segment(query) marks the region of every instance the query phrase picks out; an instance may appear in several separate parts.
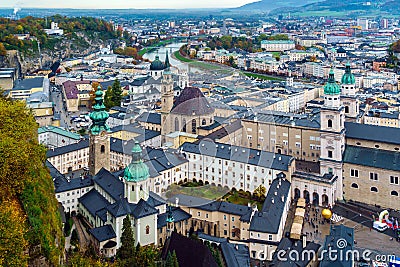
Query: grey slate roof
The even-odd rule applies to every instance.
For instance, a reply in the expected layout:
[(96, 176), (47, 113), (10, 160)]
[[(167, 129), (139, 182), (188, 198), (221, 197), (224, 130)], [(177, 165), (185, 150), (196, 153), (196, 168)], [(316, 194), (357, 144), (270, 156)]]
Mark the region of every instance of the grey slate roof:
[(122, 197), (124, 193), (124, 189), (123, 182), (119, 180), (120, 179), (107, 170), (103, 168), (93, 177), (93, 179), (95, 184), (99, 186), (116, 201)]
[(204, 210), (209, 211), (218, 211), (230, 214), (239, 215), (241, 216), (246, 214), (252, 211), (252, 208), (247, 206), (230, 203), (222, 201), (213, 201), (206, 204), (204, 204), (200, 206), (195, 206), (195, 208)]
[(95, 217), (97, 211), (109, 205), (110, 203), (101, 195), (94, 189), (92, 189), (87, 193), (80, 198), (79, 199), (79, 204), (86, 208), (90, 214), (94, 217)]
[[(172, 207), (172, 213), (174, 220), (174, 222), (178, 222), (185, 221), (192, 217), (191, 215), (180, 208), (178, 207)], [(166, 212), (158, 215), (157, 224), (157, 228), (159, 229), (167, 225), (166, 218), (167, 220), (168, 214), (168, 207)]]
[(250, 257), (249, 250), (248, 246), (247, 246), (243, 244), (233, 244), (226, 242), (222, 243), (221, 242), (221, 247), (222, 253), (226, 263), (227, 267), (250, 267)]
[(46, 156), (47, 158), (57, 156), (64, 154), (82, 149), (90, 147), (89, 146), (89, 141), (88, 139), (84, 139), (76, 143), (69, 145), (56, 148), (54, 150), (52, 149), (48, 150), (46, 154)]
[(100, 242), (101, 242), (114, 238), (116, 238), (116, 234), (115, 234), (114, 230), (111, 225), (106, 225), (99, 227), (90, 229), (89, 231), (93, 236), (94, 238)]
[(345, 122), (346, 134), (346, 138), (365, 140), (372, 141), (389, 143), (394, 144), (400, 144), (400, 128), (388, 127), (379, 126), (363, 124), (356, 123), (350, 122)]
[(136, 121), (140, 122), (144, 122), (156, 124), (161, 125), (161, 114), (159, 113), (154, 113), (144, 112), (136, 118)]
[(251, 120), (257, 119), (257, 121), (271, 123), (288, 125), (292, 125), (304, 127), (320, 129), (320, 113), (316, 112), (308, 114), (301, 114), (289, 113), (274, 111), (269, 112), (265, 112), (254, 114), (249, 115), (246, 119)]
[[(315, 252), (316, 255), (320, 246), (320, 245), (313, 242), (309, 242), (304, 249), (303, 246), (302, 241), (296, 240), (292, 240), (288, 238), (282, 238), (275, 252), (281, 251), (285, 251), (285, 253), (281, 253), (278, 259), (278, 254), (274, 253), (270, 266), (277, 267), (306, 267), (312, 259), (307, 259), (307, 254), (303, 253), (303, 251), (311, 252)], [(304, 259), (293, 261), (291, 259), (290, 255), (304, 255)], [(293, 252), (291, 252), (296, 250), (297, 254)], [(283, 261), (279, 259), (286, 259)]]
[(133, 216), (133, 217), (137, 219), (154, 214), (158, 214), (158, 210), (149, 205), (145, 200), (141, 199), (139, 201), (137, 204), (131, 203), (128, 202), (127, 198), (122, 198), (117, 201), (111, 205), (107, 206), (107, 211), (108, 211), (115, 217), (119, 217), (128, 215), (128, 214)]
[(344, 154), (343, 162), (346, 163), (365, 166), (378, 168), (397, 171), (400, 171), (400, 157), (399, 152), (368, 148), (355, 146), (346, 146)]
[(181, 94), (175, 99), (173, 109), (172, 107), (171, 113), (175, 114), (188, 115), (197, 115), (195, 116), (210, 114), (214, 112), (214, 108), (210, 105), (208, 101), (199, 88), (193, 87), (187, 87), (182, 90)]
[(78, 189), (85, 188), (91, 186), (93, 186), (93, 181), (91, 177), (87, 177), (82, 179), (81, 178), (77, 178), (68, 180), (66, 178), (62, 177), (56, 177), (55, 180), (53, 176), (53, 180), (55, 188), (55, 193), (59, 193)]
[[(338, 251), (336, 255), (348, 255), (348, 251), (353, 250), (354, 246), (354, 229), (343, 225), (331, 225), (330, 234), (325, 237), (325, 241), (323, 249), (327, 251), (332, 250)], [(349, 258), (340, 259), (340, 257), (336, 257), (336, 259), (331, 257), (324, 257), (320, 263), (319, 267), (348, 267), (353, 266), (353, 259)], [(338, 242), (339, 239), (344, 239), (346, 242), (339, 243), (340, 245), (345, 243), (345, 247), (342, 248), (338, 247)]]
[(285, 208), (285, 204), (287, 199), (289, 195), (291, 183), (287, 179), (275, 178), (271, 184), (262, 208), (260, 212), (256, 212), (252, 218), (249, 230), (259, 232), (275, 234), (278, 233), (279, 228), (282, 216)]
[(43, 77), (37, 77), (28, 79), (21, 80), (17, 80), (12, 90), (31, 90), (32, 88), (36, 88), (43, 87), (43, 83), (44, 79)]
[(182, 151), (185, 152), (200, 154), (228, 160), (269, 168), (277, 170), (287, 171), (289, 166), (294, 158), (290, 156), (277, 154), (270, 152), (253, 149), (225, 144), (223, 143), (213, 142), (206, 140), (191, 143), (185, 142), (181, 147)]

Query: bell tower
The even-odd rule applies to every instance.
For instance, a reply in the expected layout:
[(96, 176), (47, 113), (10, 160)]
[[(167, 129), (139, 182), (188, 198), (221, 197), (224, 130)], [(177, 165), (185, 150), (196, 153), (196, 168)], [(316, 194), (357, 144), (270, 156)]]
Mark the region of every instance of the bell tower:
[(347, 121), (357, 121), (359, 112), (359, 100), (357, 95), (356, 97), (356, 85), (355, 76), (351, 73), (351, 69), (350, 62), (347, 62), (345, 72), (341, 80), (341, 91), (342, 93), (341, 98), (341, 102), (345, 109), (345, 115)]
[(125, 169), (123, 179), (124, 177), (124, 195), (128, 200), (129, 203), (138, 203), (140, 199), (147, 200), (149, 195), (150, 188), (149, 173), (149, 167), (143, 162), (142, 155), (142, 150), (140, 146), (138, 141), (136, 141), (132, 149), (132, 161)]
[(342, 157), (345, 146), (344, 108), (340, 102), (340, 97), (341, 91), (340, 86), (336, 83), (333, 70), (331, 68), (328, 80), (324, 88), (324, 104), (320, 111), (320, 135), (321, 145), (320, 168), (321, 175), (328, 173), (332, 174), (337, 177), (337, 186), (333, 197), (340, 200), (343, 198), (342, 175), (343, 164), (342, 163), (343, 158)]
[(93, 110), (90, 114), (90, 119), (92, 120), (92, 124), (89, 131), (89, 171), (92, 176), (96, 175), (99, 170), (103, 167), (108, 170), (110, 170), (110, 135), (109, 137), (110, 127), (106, 123), (106, 121), (109, 117), (109, 115), (105, 108), (103, 101), (103, 94), (100, 85), (95, 93), (95, 103), (93, 106)]
[(172, 126), (172, 121), (169, 117), (170, 111), (172, 110), (173, 106), (174, 95), (173, 88), (174, 83), (172, 78), (172, 74), (169, 68), (168, 68), (164, 71), (163, 75), (161, 87), (161, 133), (163, 137), (167, 134), (171, 132)]

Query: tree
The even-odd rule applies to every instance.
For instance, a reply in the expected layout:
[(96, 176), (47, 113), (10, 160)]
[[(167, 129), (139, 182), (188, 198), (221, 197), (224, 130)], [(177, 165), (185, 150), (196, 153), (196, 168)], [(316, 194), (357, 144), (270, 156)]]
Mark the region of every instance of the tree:
[(90, 107), (88, 108), (92, 108), (92, 107), (95, 103), (95, 93), (98, 88), (100, 85), (100, 83), (95, 81), (91, 84), (92, 89), (89, 93), (89, 101)]
[(118, 79), (116, 79), (113, 84), (111, 90), (111, 100), (113, 104), (113, 106), (119, 106), (121, 105), (122, 95), (122, 91), (120, 83)]
[(111, 86), (109, 86), (104, 96), (104, 104), (107, 110), (108, 110), (115, 105), (114, 104), (112, 101), (112, 90)]
[(266, 193), (266, 189), (265, 186), (261, 185), (259, 185), (254, 191), (253, 195), (259, 200), (260, 200), (265, 197)]
[(121, 239), (121, 246), (118, 250), (116, 255), (119, 260), (121, 260), (124, 266), (130, 266), (133, 264), (135, 256), (135, 248), (134, 244), (135, 242), (133, 234), (133, 232), (129, 215), (128, 215), (124, 218), (123, 223)]
[(0, 43), (0, 56), (6, 56), (7, 52), (5, 47), (3, 43)]

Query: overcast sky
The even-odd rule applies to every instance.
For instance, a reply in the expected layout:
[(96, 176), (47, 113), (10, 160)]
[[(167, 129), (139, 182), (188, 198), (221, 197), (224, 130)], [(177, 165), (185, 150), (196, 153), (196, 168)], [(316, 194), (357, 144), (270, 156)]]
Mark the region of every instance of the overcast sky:
[(228, 7), (237, 7), (247, 3), (253, 2), (258, 0), (69, 0), (65, 1), (49, 0), (25, 0), (20, 1), (6, 0), (0, 0), (0, 7), (11, 7), (18, 6), (22, 8), (27, 7), (50, 8), (127, 8), (135, 8), (139, 9), (148, 8), (205, 8)]

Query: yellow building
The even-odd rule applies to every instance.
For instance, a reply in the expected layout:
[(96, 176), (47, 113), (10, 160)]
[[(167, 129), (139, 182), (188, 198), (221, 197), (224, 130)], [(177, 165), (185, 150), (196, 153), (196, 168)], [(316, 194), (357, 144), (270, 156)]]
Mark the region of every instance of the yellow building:
[(197, 135), (184, 132), (181, 132), (177, 131), (166, 135), (166, 143), (169, 143), (170, 147), (171, 147), (175, 149), (179, 148), (183, 143), (188, 142), (192, 143), (193, 142), (197, 141)]

